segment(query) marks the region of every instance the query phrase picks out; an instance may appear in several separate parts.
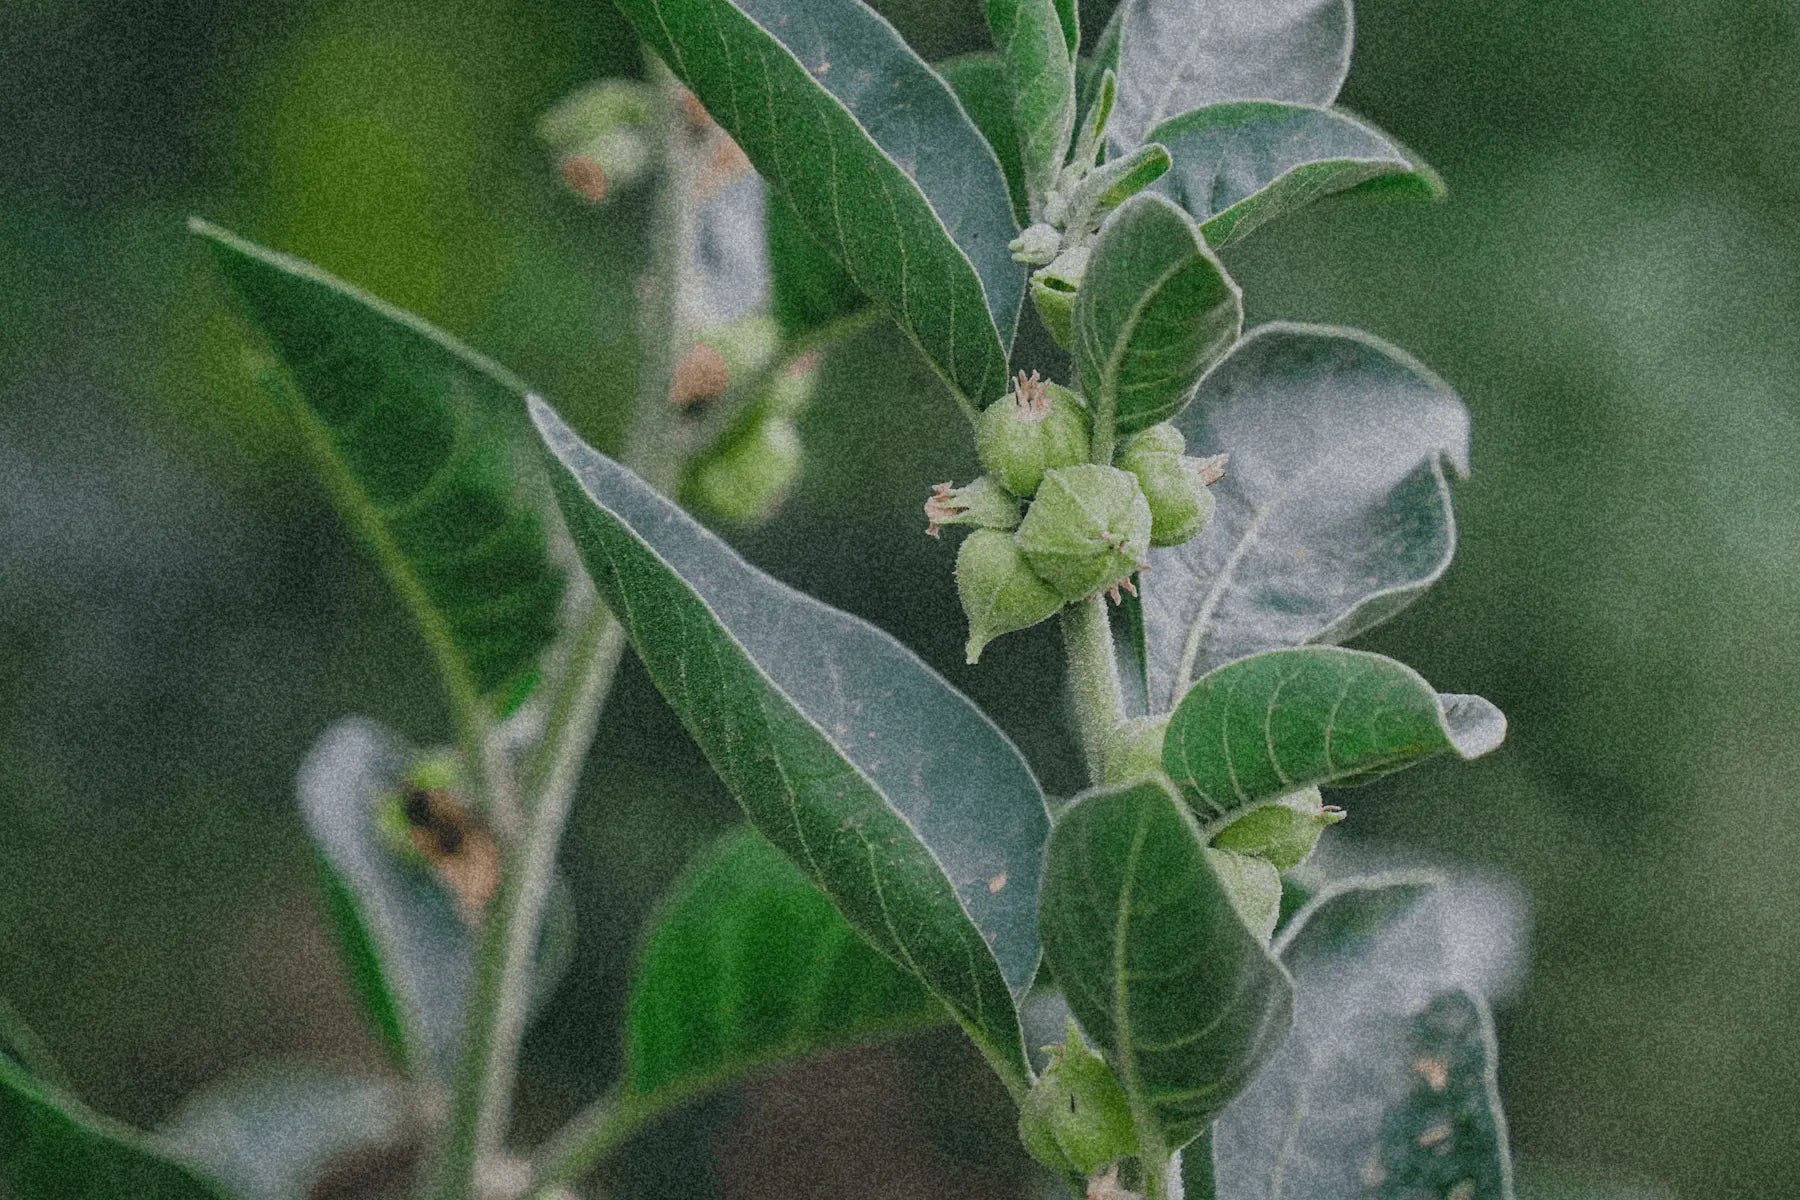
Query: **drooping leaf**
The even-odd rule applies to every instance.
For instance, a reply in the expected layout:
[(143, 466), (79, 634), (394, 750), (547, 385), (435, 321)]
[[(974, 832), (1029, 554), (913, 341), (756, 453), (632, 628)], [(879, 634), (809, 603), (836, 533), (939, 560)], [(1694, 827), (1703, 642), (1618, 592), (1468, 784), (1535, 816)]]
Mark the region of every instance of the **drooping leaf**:
[(11, 1059), (0, 1054), (0, 1194), (11, 1200), (180, 1200), (231, 1200), (231, 1194), (220, 1184), (168, 1154), (143, 1135), (100, 1116), (33, 1077)]
[(1332, 195), (1372, 190), (1438, 199), (1445, 193), (1438, 175), (1382, 133), (1342, 111), (1266, 101), (1238, 101), (1208, 106), (1168, 119), (1154, 127), (1147, 140), (1167, 146), (1174, 165), (1156, 186), (1196, 218), (1209, 245), (1217, 249), (1242, 239), (1262, 225)]
[(987, 21), (1008, 81), (1010, 102), (1028, 200), (1033, 217), (1039, 214), (1064, 165), (1075, 126), (1076, 92), (1074, 53), (1067, 42), (1062, 18), (1052, 0), (986, 0)]
[(442, 333), (297, 259), (267, 250), (196, 219), (189, 228), (207, 241), (219, 266), (276, 352), (297, 400), (292, 410), (335, 497), (419, 622), (459, 703), (479, 697), (494, 705), (516, 704), (535, 677), (539, 656), (554, 640), (566, 578), (549, 554), (543, 499), (519, 481), (530, 478), (522, 413), (523, 385), (508, 372)]
[(560, 468), (552, 471), (558, 495), (588, 571), (662, 691), (756, 827), (795, 862), (872, 944), (926, 982), (1005, 1075), (1017, 1083), (1024, 1063), (1014, 1000), (1030, 982), (1038, 957), (1036, 887), (1048, 821), (1040, 789), (1016, 749), (975, 707), (890, 636), (765, 576), (629, 472), (587, 447), (544, 404), (534, 402), (533, 415)]
[(404, 1135), (406, 1119), (400, 1089), (391, 1083), (335, 1074), (308, 1067), (261, 1068), (229, 1079), (188, 1100), (158, 1135), (187, 1161), (201, 1165), (227, 1185), (238, 1200), (309, 1200), (319, 1182), (346, 1156), (392, 1144)]
[(1012, 112), (1010, 87), (1005, 68), (998, 55), (991, 52), (972, 52), (935, 63), (934, 67), (951, 87), (970, 118), (995, 152), (1007, 182), (1016, 220), (1022, 224), (1029, 220), (1029, 208), (1019, 139)]
[(1393, 878), (1332, 888), (1308, 906), (1281, 940), (1282, 958), (1295, 977), (1295, 1032), (1248, 1089), (1227, 1109), (1214, 1130), (1214, 1163), (1219, 1195), (1251, 1200), (1304, 1196), (1311, 1200), (1408, 1200), (1454, 1196), (1455, 1200), (1512, 1200), (1510, 1160), (1495, 1082), (1495, 1049), (1485, 994), (1491, 980), (1457, 941), (1482, 932), (1492, 941), (1517, 936), (1498, 922), (1481, 931), (1459, 907), (1458, 893), (1421, 879)]
[(337, 929), (359, 998), (401, 1067), (444, 1080), (452, 1076), (459, 1052), (464, 1009), (473, 982), (473, 940), (450, 896), (425, 867), (402, 861), (384, 840), (377, 818), (382, 797), (393, 794), (417, 757), (414, 751), (374, 722), (350, 718), (331, 727), (310, 752), (300, 769), (296, 788), (300, 810), (322, 858), (329, 912)]
[(1047, 857), (1041, 916), (1046, 961), (1062, 985), (1069, 1007), (1112, 1063), (1132, 1105), (1140, 1136), (1156, 1138), (1165, 1151), (1186, 1145), (1218, 1115), (1280, 1043), (1289, 1023), (1292, 998), (1288, 977), (1245, 925), (1210, 865), (1195, 822), (1165, 782), (1147, 781), (1119, 789), (1097, 791), (1078, 799), (1056, 822)]
[(1167, 198), (1143, 193), (1125, 202), (1102, 227), (1076, 301), (1074, 320), (1074, 351), (1082, 393), (1093, 410), (1096, 430), (1110, 422), (1120, 436), (1168, 419), (1185, 405), (1205, 370), (1224, 353), (1242, 330), (1241, 292), (1203, 242), (1191, 219)]
[(655, 920), (637, 968), (627, 1012), (629, 1079), (642, 1105), (665, 1106), (779, 1060), (940, 1023), (949, 1017), (944, 1008), (914, 977), (871, 948), (794, 865), (759, 834), (744, 829), (723, 837), (690, 867)]
[(864, 309), (870, 300), (809, 232), (792, 206), (775, 193), (765, 195), (765, 224), (771, 279), (770, 284), (772, 311), (784, 337), (790, 341)]
[(1216, 669), (1197, 681), (1172, 714), (1163, 751), (1163, 767), (1204, 822), (1308, 786), (1357, 784), (1441, 754), (1471, 759), (1496, 749), (1505, 736), (1505, 717), (1479, 696), (1440, 695), (1409, 667), (1377, 654), (1333, 647), (1311, 646), (1259, 653)]
[(1201, 383), (1194, 401), (1177, 420), (1194, 455), (1230, 454), (1224, 478), (1213, 486), (1216, 516), (1202, 534), (1181, 547), (1154, 550), (1142, 582), (1153, 707), (1171, 709), (1199, 673), (1257, 651), (1306, 643), (1344, 641), (1397, 613), (1445, 571), (1456, 541), (1444, 466), (1467, 473), (1469, 429), (1467, 411), (1445, 385), (1410, 358), (1366, 335), (1317, 327), (1270, 325), (1252, 331)]
[(1321, 106), (1333, 102), (1349, 70), (1352, 30), (1349, 0), (1122, 0), (1119, 13), (1119, 98), (1111, 129), (1114, 146), (1124, 148), (1146, 140), (1148, 131), (1171, 116), (1225, 101), (1258, 99)]
[(1007, 248), (1017, 231), (1004, 180), (992, 152), (946, 86), (882, 18), (858, 0), (620, 0), (619, 6), (649, 43), (722, 125), (819, 242), (906, 331), (969, 409), (977, 409), (1005, 391), (1007, 349), (1017, 322), (1025, 276)]

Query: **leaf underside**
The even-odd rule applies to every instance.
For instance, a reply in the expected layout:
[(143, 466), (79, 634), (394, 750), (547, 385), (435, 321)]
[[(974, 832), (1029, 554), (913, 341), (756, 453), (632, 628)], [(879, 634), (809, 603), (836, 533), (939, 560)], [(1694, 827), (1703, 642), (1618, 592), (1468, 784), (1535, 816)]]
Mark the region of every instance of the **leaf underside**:
[(351, 522), (373, 543), (382, 566), (414, 610), (456, 691), (478, 695), (501, 707), (517, 702), (535, 677), (539, 657), (555, 638), (567, 577), (550, 556), (543, 495), (529, 488), (531, 459), (521, 454), (523, 385), (510, 374), (431, 327), (301, 261), (254, 245), (203, 221), (190, 227), (209, 243), (217, 263), (284, 365), (307, 441)]
[(413, 749), (373, 722), (351, 718), (332, 726), (314, 747), (300, 769), (297, 785), (298, 806), (326, 868), (327, 898), (358, 996), (400, 1066), (440, 1079), (451, 1079), (459, 1054), (465, 1006), (473, 984), (473, 941), (449, 896), (425, 868), (400, 861), (385, 843), (377, 826), (378, 799), (394, 791), (416, 756)]
[(158, 1134), (165, 1143), (178, 1149), (184, 1159), (201, 1165), (226, 1184), (236, 1200), (309, 1200), (318, 1184), (344, 1156), (389, 1145), (402, 1137), (406, 1111), (399, 1087), (390, 1082), (339, 1075), (308, 1067), (262, 1067), (231, 1077), (188, 1100)]
[(1025, 276), (1006, 248), (1017, 232), (1007, 188), (993, 153), (946, 86), (881, 17), (856, 0), (619, 0), (619, 6), (651, 45), (735, 140), (772, 187), (786, 199), (821, 246), (898, 322), (968, 405), (976, 409), (1005, 391), (1007, 349), (1017, 323)]
[(1153, 709), (1171, 710), (1197, 675), (1260, 650), (1349, 639), (1396, 614), (1446, 571), (1456, 539), (1444, 466), (1467, 473), (1469, 432), (1468, 412), (1446, 386), (1412, 359), (1366, 335), (1310, 326), (1270, 325), (1252, 331), (1202, 380), (1193, 402), (1176, 421), (1193, 455), (1230, 454), (1224, 478), (1214, 485), (1215, 516), (1201, 534), (1183, 546), (1153, 550), (1142, 585)]
[(633, 1089), (644, 1098), (687, 1097), (782, 1059), (929, 1026), (948, 1019), (944, 1008), (917, 980), (870, 947), (793, 864), (756, 832), (741, 829), (720, 839), (684, 874), (655, 920), (637, 968), (627, 1014), (628, 1058)]
[(1150, 131), (1149, 140), (1167, 146), (1174, 165), (1155, 185), (1199, 221), (1208, 244), (1217, 250), (1245, 237), (1264, 224), (1300, 210), (1326, 197), (1379, 187), (1383, 194), (1406, 194), (1435, 199), (1443, 196), (1442, 180), (1385, 135), (1341, 111), (1259, 100), (1212, 105), (1166, 120)]
[(1440, 754), (1472, 759), (1499, 746), (1506, 724), (1497, 709), (1476, 697), (1441, 697), (1410, 668), (1379, 655), (1334, 647), (1313, 646), (1263, 652), (1224, 666), (1199, 679), (1172, 715), (1163, 749), (1163, 767), (1204, 822), (1309, 786), (1357, 784)]
[(1285, 974), (1243, 922), (1208, 862), (1196, 827), (1166, 783), (1150, 781), (1080, 797), (1057, 821), (1047, 858), (1042, 920), (1046, 959), (1083, 1029), (1106, 1051), (1131, 1101), (1140, 1133), (1171, 1151), (1194, 1139), (1246, 1084), (1286, 1033), (1291, 1011), (1291, 988)]
[(1343, 885), (1309, 906), (1284, 938), (1283, 958), (1296, 980), (1296, 1016), (1294, 1034), (1247, 1090), (1227, 1110), (1215, 1128), (1213, 1157), (1219, 1195), (1244, 1200), (1305, 1196), (1310, 1200), (1512, 1200), (1511, 1165), (1495, 1078), (1495, 1045), (1480, 978), (1462, 968), (1444, 892), (1418, 879)]
[(583, 562), (657, 684), (757, 828), (797, 864), (869, 942), (924, 981), (998, 1063), (1023, 1065), (1014, 999), (1030, 983), (1038, 958), (1036, 888), (1048, 820), (1041, 792), (1018, 752), (977, 709), (890, 636), (764, 575), (628, 471), (585, 446), (547, 407), (534, 403), (533, 414), (559, 467), (552, 475)]
[(1349, 70), (1352, 28), (1349, 0), (1123, 0), (1119, 12), (1119, 93), (1111, 130), (1114, 146), (1121, 149), (1149, 140), (1148, 131), (1171, 116), (1224, 101), (1258, 99), (1322, 106), (1333, 102)]

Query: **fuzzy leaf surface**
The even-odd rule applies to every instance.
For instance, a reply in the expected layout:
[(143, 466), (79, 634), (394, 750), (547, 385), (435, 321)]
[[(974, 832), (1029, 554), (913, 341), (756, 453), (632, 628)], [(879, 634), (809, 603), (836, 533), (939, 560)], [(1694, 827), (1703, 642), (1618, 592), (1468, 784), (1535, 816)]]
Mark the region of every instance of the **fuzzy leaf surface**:
[(232, 1200), (232, 1195), (220, 1184), (175, 1159), (143, 1135), (108, 1120), (32, 1077), (11, 1059), (0, 1054), (0, 1194), (11, 1200), (190, 1200)]
[(209, 244), (219, 269), (241, 298), (283, 366), (300, 403), (293, 406), (314, 458), (347, 518), (370, 544), (385, 572), (411, 608), (459, 701), (478, 696), (499, 707), (517, 702), (535, 679), (539, 657), (554, 639), (567, 577), (550, 556), (543, 497), (519, 482), (531, 478), (522, 413), (523, 383), (441, 332), (298, 259), (261, 248), (212, 225), (194, 220), (189, 227)]
[(316, 1187), (342, 1157), (398, 1141), (404, 1134), (405, 1112), (401, 1091), (394, 1083), (334, 1074), (308, 1067), (263, 1068), (232, 1077), (188, 1100), (160, 1132), (161, 1139), (229, 1185), (237, 1200), (309, 1200)]
[(1198, 680), (1172, 715), (1163, 749), (1163, 767), (1204, 822), (1309, 786), (1356, 784), (1442, 754), (1471, 759), (1496, 749), (1505, 735), (1505, 718), (1492, 704), (1476, 696), (1441, 695), (1407, 666), (1377, 654), (1334, 647), (1313, 646), (1260, 653), (1220, 667)]
[(663, 693), (759, 831), (792, 859), (871, 943), (926, 983), (1003, 1072), (1022, 1074), (1023, 1053), (1014, 1001), (1030, 983), (1038, 958), (1036, 892), (1048, 819), (1041, 791), (1019, 753), (991, 722), (904, 646), (871, 625), (767, 577), (624, 468), (585, 446), (545, 405), (531, 409), (558, 467), (551, 474), (585, 567)]
[(965, 111), (994, 151), (1008, 185), (1016, 219), (1022, 224), (1030, 218), (1019, 137), (1013, 118), (1010, 86), (1005, 65), (996, 53), (979, 51), (960, 55), (935, 63), (934, 67), (954, 91)]
[(1082, 393), (1093, 410), (1096, 427), (1110, 419), (1120, 437), (1170, 418), (1187, 403), (1202, 375), (1237, 338), (1243, 323), (1241, 292), (1205, 244), (1191, 219), (1170, 200), (1155, 194), (1140, 194), (1123, 203), (1107, 220), (1093, 246), (1091, 261), (1077, 296), (1074, 317), (1074, 353)]
[(1468, 473), (1468, 412), (1446, 385), (1408, 356), (1364, 334), (1318, 327), (1271, 324), (1254, 330), (1201, 381), (1195, 400), (1178, 419), (1192, 455), (1230, 454), (1224, 478), (1214, 486), (1215, 518), (1199, 536), (1181, 547), (1151, 550), (1152, 569), (1142, 580), (1152, 708), (1167, 712), (1185, 694), (1193, 678), (1219, 665), (1258, 651), (1315, 642), (1342, 642), (1395, 615), (1445, 572), (1455, 549), (1455, 530), (1445, 469)]
[(1017, 232), (1004, 179), (992, 152), (942, 80), (910, 50), (890, 24), (859, 0), (618, 0), (622, 12), (733, 138), (818, 241), (905, 330), (967, 406), (978, 409), (1004, 392), (1007, 354), (1018, 316), (1026, 276), (1006, 247)]
[(1148, 131), (1171, 116), (1224, 101), (1257, 99), (1323, 106), (1335, 100), (1349, 70), (1352, 32), (1350, 0), (1123, 0), (1117, 16), (1119, 95), (1111, 131), (1114, 146), (1124, 148), (1149, 140)]
[(1495, 1045), (1485, 994), (1493, 981), (1467, 943), (1473, 938), (1498, 941), (1515, 935), (1490, 913), (1467, 913), (1467, 896), (1422, 879), (1390, 878), (1342, 885), (1322, 895), (1298, 915), (1278, 946), (1296, 984), (1294, 1034), (1215, 1126), (1213, 1161), (1219, 1195), (1251, 1200), (1304, 1196), (1312, 1200), (1393, 1200), (1453, 1196), (1460, 1200), (1512, 1200), (1510, 1155), (1495, 1082)]
[(771, 308), (784, 337), (790, 341), (864, 309), (870, 301), (808, 230), (790, 204), (772, 192), (764, 200), (765, 233), (769, 263)]
[(1245, 925), (1209, 864), (1194, 820), (1165, 782), (1146, 782), (1088, 793), (1061, 815), (1052, 834), (1045, 873), (1042, 922), (1046, 961), (1062, 985), (1069, 1007), (1110, 1060), (1131, 1103), (1140, 1136), (1156, 1139), (1166, 1151), (1192, 1141), (1243, 1087), (1280, 1043), (1291, 1019), (1292, 993), (1287, 975)]
[(755, 831), (739, 830), (719, 839), (683, 876), (654, 922), (638, 965), (626, 1014), (631, 1086), (645, 1107), (666, 1105), (780, 1060), (937, 1024), (948, 1018), (943, 1006), (912, 976), (866, 943), (797, 867)]
[(986, 0), (987, 22), (1006, 74), (1026, 191), (1036, 213), (1048, 196), (1064, 164), (1074, 130), (1076, 107), (1076, 78), (1073, 49), (1066, 42), (1062, 18), (1052, 0)]
[(1209, 245), (1217, 249), (1242, 239), (1262, 225), (1336, 194), (1376, 191), (1437, 199), (1445, 193), (1440, 177), (1381, 132), (1339, 110), (1267, 101), (1238, 101), (1204, 107), (1164, 121), (1153, 128), (1147, 140), (1167, 146), (1174, 164), (1156, 186), (1196, 218)]

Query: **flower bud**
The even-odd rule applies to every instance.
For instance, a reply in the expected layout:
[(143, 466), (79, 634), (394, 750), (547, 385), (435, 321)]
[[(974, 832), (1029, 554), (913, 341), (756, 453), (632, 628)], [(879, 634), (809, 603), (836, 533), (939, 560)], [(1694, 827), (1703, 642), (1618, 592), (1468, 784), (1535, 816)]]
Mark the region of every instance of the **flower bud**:
[(630, 80), (606, 80), (575, 92), (540, 119), (537, 134), (555, 155), (565, 182), (582, 196), (597, 203), (640, 179), (649, 169), (651, 154), (649, 128), (653, 118), (653, 105), (645, 85)]
[(1103, 784), (1122, 784), (1160, 774), (1162, 770), (1162, 750), (1170, 718), (1165, 715), (1161, 717), (1139, 717), (1128, 720), (1117, 728), (1106, 741), (1103, 753)]
[(1041, 222), (1030, 226), (1008, 245), (1014, 261), (1035, 267), (1047, 265), (1053, 261), (1062, 248), (1062, 238), (1058, 230), (1051, 225)]
[(1304, 862), (1311, 854), (1323, 829), (1344, 819), (1345, 813), (1339, 808), (1322, 805), (1318, 788), (1306, 788), (1248, 812), (1229, 825), (1213, 839), (1212, 846), (1267, 860), (1277, 871), (1289, 871)]
[(1127, 1099), (1106, 1061), (1088, 1045), (1071, 1019), (1065, 1045), (1049, 1048), (1052, 1059), (1021, 1105), (1019, 1132), (1022, 1143), (1042, 1164), (1059, 1173), (1090, 1176), (1117, 1160), (1138, 1153), (1137, 1139)]
[(1209, 847), (1205, 850), (1207, 860), (1240, 917), (1266, 946), (1271, 940), (1278, 921), (1281, 904), (1281, 882), (1279, 873), (1273, 865), (1261, 858)]
[(1090, 253), (1088, 246), (1067, 248), (1049, 265), (1033, 273), (1030, 279), (1030, 291), (1034, 305), (1045, 327), (1059, 346), (1069, 350), (1073, 339), (1073, 314), (1076, 299)]
[(1116, 468), (1091, 463), (1048, 470), (1014, 538), (1031, 568), (1065, 600), (1074, 602), (1121, 585), (1143, 563), (1149, 547), (1152, 520), (1149, 506), (1134, 476)]
[(1128, 441), (1117, 456), (1118, 466), (1135, 474), (1152, 512), (1152, 546), (1175, 546), (1185, 543), (1200, 532), (1212, 515), (1215, 503), (1197, 468), (1197, 461), (1184, 458), (1185, 438), (1174, 426), (1164, 423), (1145, 430)]
[(983, 475), (970, 484), (957, 488), (946, 482), (936, 485), (932, 495), (923, 505), (928, 522), (927, 534), (936, 538), (943, 525), (968, 525), (990, 529), (1011, 530), (1020, 522), (1020, 502), (991, 478)]
[(750, 430), (697, 465), (683, 491), (683, 502), (709, 516), (740, 524), (755, 523), (772, 515), (788, 495), (799, 476), (803, 448), (793, 422), (775, 417), (758, 421)]
[(1009, 534), (999, 530), (977, 528), (966, 538), (957, 555), (956, 576), (959, 595), (970, 626), (966, 649), (967, 663), (976, 664), (985, 645), (998, 636), (1037, 624), (1058, 612), (1063, 604), (1055, 592), (1032, 572)]
[(1078, 397), (1066, 388), (1020, 372), (1012, 391), (983, 410), (977, 432), (977, 447), (984, 470), (1015, 496), (1028, 497), (1035, 492), (1046, 470), (1085, 462), (1089, 454), (1088, 416)]

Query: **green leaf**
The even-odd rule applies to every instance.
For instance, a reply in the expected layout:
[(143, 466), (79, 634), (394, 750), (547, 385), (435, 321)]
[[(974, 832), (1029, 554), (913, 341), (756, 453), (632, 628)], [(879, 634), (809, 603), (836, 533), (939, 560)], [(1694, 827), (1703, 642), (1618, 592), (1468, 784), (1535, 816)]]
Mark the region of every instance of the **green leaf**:
[(1265, 101), (1242, 101), (1207, 106), (1164, 121), (1151, 130), (1148, 140), (1166, 145), (1175, 162), (1157, 186), (1198, 220), (1208, 244), (1217, 249), (1238, 241), (1262, 225), (1332, 195), (1374, 190), (1440, 200), (1445, 191), (1438, 175), (1381, 132), (1341, 111)]
[(765, 226), (769, 261), (772, 310), (785, 340), (791, 341), (864, 309), (870, 301), (806, 228), (800, 217), (786, 201), (772, 192), (765, 196)]
[(1132, 1105), (1140, 1137), (1168, 1152), (1193, 1140), (1251, 1078), (1287, 1032), (1292, 991), (1285, 973), (1243, 922), (1209, 863), (1195, 822), (1165, 782), (1147, 781), (1080, 797), (1060, 816), (1052, 835), (1046, 862), (1041, 918), (1046, 961), (1063, 987), (1069, 1006), (1112, 1063)]
[(1022, 301), (1025, 273), (1007, 249), (1017, 230), (1004, 180), (992, 152), (946, 86), (883, 19), (858, 0), (619, 0), (619, 5), (649, 43), (736, 141), (775, 190), (787, 200), (816, 239), (905, 330), (971, 412), (1005, 392), (1007, 353)]
[(1125, 202), (1101, 229), (1077, 298), (1074, 319), (1074, 349), (1082, 394), (1093, 408), (1096, 436), (1109, 424), (1119, 437), (1165, 420), (1181, 410), (1204, 372), (1236, 339), (1242, 327), (1242, 294), (1201, 239), (1191, 219), (1167, 198), (1142, 193)]
[(1348, 639), (1399, 612), (1447, 569), (1456, 543), (1445, 466), (1467, 473), (1469, 415), (1448, 387), (1409, 357), (1363, 334), (1315, 327), (1271, 325), (1252, 331), (1200, 384), (1195, 400), (1177, 420), (1193, 455), (1230, 454), (1224, 478), (1214, 486), (1215, 516), (1203, 533), (1181, 547), (1151, 550), (1152, 569), (1142, 580), (1153, 709), (1169, 711), (1200, 672), (1260, 650)]
[(639, 962), (627, 1010), (629, 1079), (642, 1107), (664, 1107), (779, 1060), (944, 1022), (946, 1010), (916, 979), (870, 947), (795, 866), (758, 833), (742, 829), (725, 836), (690, 866), (657, 916)]
[(221, 269), (282, 362), (299, 402), (290, 406), (346, 517), (369, 542), (381, 565), (418, 620), (459, 706), (473, 708), (478, 697), (493, 706), (520, 699), (554, 637), (567, 578), (549, 555), (543, 497), (519, 485), (532, 462), (523, 453), (522, 384), (503, 369), (422, 322), (294, 258), (264, 249), (197, 219), (189, 228), (208, 242)]
[(1295, 979), (1295, 1024), (1291, 1039), (1221, 1118), (1214, 1131), (1214, 1163), (1219, 1195), (1241, 1200), (1304, 1196), (1311, 1200), (1412, 1200), (1419, 1197), (1453, 1197), (1457, 1200), (1510, 1200), (1512, 1192), (1505, 1126), (1495, 1086), (1495, 1046), (1484, 994), (1493, 981), (1460, 943), (1472, 936), (1503, 940), (1510, 931), (1472, 926), (1466, 900), (1423, 879), (1394, 878), (1343, 885), (1319, 897), (1302, 912), (1282, 940), (1282, 957)]
[(1163, 752), (1164, 769), (1202, 820), (1209, 823), (1237, 811), (1309, 786), (1356, 784), (1442, 754), (1471, 759), (1496, 749), (1505, 735), (1505, 718), (1493, 705), (1475, 696), (1439, 695), (1412, 669), (1378, 654), (1332, 647), (1315, 646), (1265, 652), (1222, 666), (1198, 680), (1172, 714)]
[(215, 1181), (173, 1159), (144, 1136), (92, 1112), (35, 1079), (11, 1059), (0, 1054), (0, 1194), (14, 1200), (231, 1200), (231, 1193)]
[(350, 718), (331, 727), (310, 752), (298, 773), (297, 792), (301, 813), (323, 861), (328, 906), (359, 998), (400, 1067), (445, 1080), (452, 1077), (460, 1051), (464, 1010), (473, 982), (473, 940), (449, 895), (424, 866), (403, 861), (388, 847), (378, 823), (378, 801), (394, 793), (418, 754), (374, 722)]
[(1018, 132), (1013, 119), (1010, 87), (1004, 64), (993, 52), (970, 52), (937, 63), (933, 66), (951, 87), (965, 111), (994, 151), (1007, 182), (1016, 220), (1022, 224), (1030, 218)]
[(1072, 62), (1077, 60), (1080, 46), (1080, 21), (1078, 9), (1078, 0), (1054, 0), (1054, 6), (1063, 34), (1067, 53)]
[(397, 1143), (409, 1133), (401, 1090), (391, 1083), (336, 1074), (309, 1067), (259, 1068), (231, 1078), (188, 1100), (160, 1132), (160, 1137), (186, 1160), (200, 1165), (227, 1184), (238, 1200), (309, 1200), (317, 1184), (346, 1156)]
[(533, 415), (560, 468), (553, 471), (557, 492), (586, 567), (655, 681), (758, 829), (788, 855), (876, 947), (927, 983), (1015, 1087), (1023, 1081), (1024, 1063), (1014, 999), (1029, 985), (1037, 962), (1036, 889), (1048, 819), (1040, 789), (1017, 750), (981, 712), (891, 636), (765, 576), (628, 471), (588, 448), (544, 404), (533, 403)]
[(988, 25), (1006, 73), (1031, 216), (1038, 217), (1065, 163), (1074, 129), (1076, 104), (1074, 53), (1066, 41), (1063, 20), (1052, 0), (986, 0)]
[(1349, 70), (1352, 30), (1350, 0), (1123, 0), (1117, 17), (1119, 96), (1111, 130), (1115, 147), (1126, 148), (1148, 139), (1148, 131), (1171, 116), (1229, 100), (1264, 100), (1322, 106), (1334, 101)]

